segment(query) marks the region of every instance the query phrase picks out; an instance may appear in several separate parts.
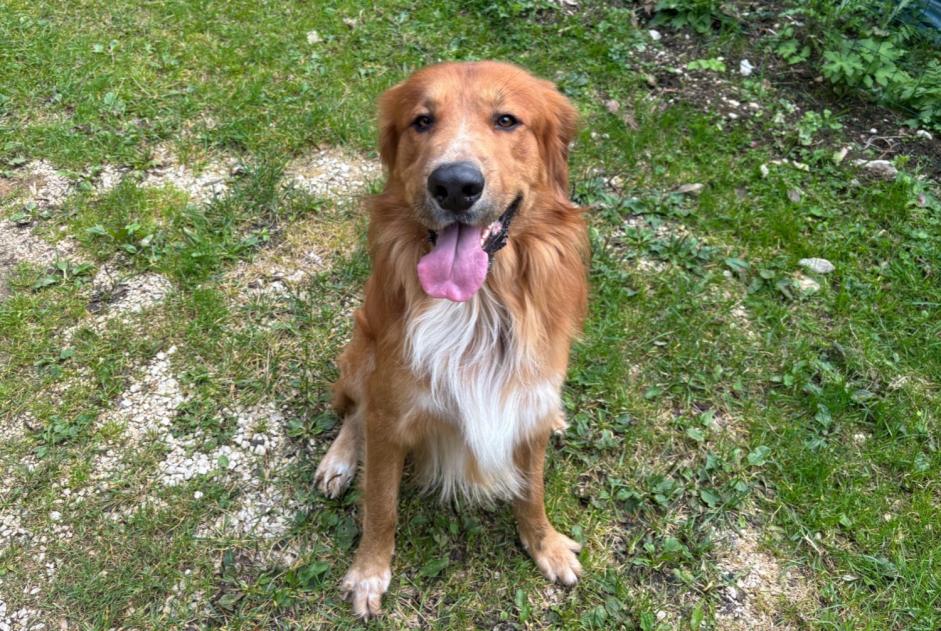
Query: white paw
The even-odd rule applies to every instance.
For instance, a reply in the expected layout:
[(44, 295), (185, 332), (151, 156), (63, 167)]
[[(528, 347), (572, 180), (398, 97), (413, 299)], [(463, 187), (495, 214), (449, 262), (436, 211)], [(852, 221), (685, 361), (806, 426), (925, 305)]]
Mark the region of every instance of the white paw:
[(381, 597), (387, 591), (391, 578), (391, 572), (388, 567), (381, 571), (371, 570), (362, 570), (353, 566), (343, 579), (341, 586), (344, 597), (351, 600), (354, 614), (359, 617), (364, 618), (379, 615), (381, 607)]
[(315, 472), (315, 482), (322, 493), (331, 498), (337, 498), (346, 490), (356, 473), (356, 464), (335, 455), (331, 449), (324, 457)]
[(569, 426), (567, 421), (563, 412), (559, 412), (555, 418), (552, 423), (551, 428), (553, 434), (558, 436), (562, 436), (565, 432)]
[(567, 586), (571, 586), (575, 584), (582, 572), (582, 568), (577, 556), (582, 546), (570, 538), (554, 531), (546, 535), (537, 546), (531, 546), (524, 540), (524, 546), (530, 553), (540, 570), (550, 581), (562, 583)]

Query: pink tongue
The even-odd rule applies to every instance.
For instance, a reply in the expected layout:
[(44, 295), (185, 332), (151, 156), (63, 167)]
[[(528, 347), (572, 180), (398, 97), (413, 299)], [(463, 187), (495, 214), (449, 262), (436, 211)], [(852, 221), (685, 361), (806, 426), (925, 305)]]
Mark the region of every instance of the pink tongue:
[(462, 302), (471, 298), (482, 286), (488, 270), (488, 257), (481, 247), (480, 242), (482, 228), (458, 223), (454, 223), (438, 233), (434, 248), (430, 253), (422, 257), (418, 265), (418, 276), (421, 284), (426, 293), (435, 298), (445, 298), (457, 302)]

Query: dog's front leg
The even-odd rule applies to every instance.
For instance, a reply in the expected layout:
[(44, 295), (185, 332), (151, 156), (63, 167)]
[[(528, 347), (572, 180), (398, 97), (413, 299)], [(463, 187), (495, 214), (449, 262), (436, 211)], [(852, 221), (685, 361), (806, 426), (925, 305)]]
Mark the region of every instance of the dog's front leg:
[(533, 437), (518, 447), (515, 456), (517, 465), (525, 476), (527, 485), (522, 495), (512, 502), (522, 543), (544, 575), (550, 580), (573, 586), (583, 570), (575, 554), (582, 548), (579, 544), (556, 530), (549, 521), (545, 511), (544, 498), (544, 462), (549, 433), (544, 433)]
[(372, 412), (366, 414), (364, 468), (364, 488), (362, 537), (351, 568), (342, 582), (343, 591), (351, 598), (354, 612), (357, 616), (368, 617), (379, 613), (382, 596), (387, 589), (391, 578), (391, 561), (393, 553), (399, 488), (406, 453), (404, 447), (390, 438), (389, 419), (384, 413)]

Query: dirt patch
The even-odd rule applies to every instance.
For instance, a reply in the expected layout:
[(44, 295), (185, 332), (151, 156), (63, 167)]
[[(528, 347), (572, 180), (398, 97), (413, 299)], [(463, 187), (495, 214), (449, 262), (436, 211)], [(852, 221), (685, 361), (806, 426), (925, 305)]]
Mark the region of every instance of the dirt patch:
[(285, 170), (285, 178), (290, 184), (315, 196), (332, 198), (336, 200), (351, 199), (365, 194), (370, 183), (380, 178), (383, 170), (377, 160), (372, 160), (348, 151), (334, 148), (321, 149), (292, 161)]
[[(666, 107), (678, 102), (731, 121), (757, 119), (773, 116), (779, 133), (789, 132), (793, 137), (798, 122), (807, 111), (820, 112), (829, 108), (837, 115), (844, 128), (839, 135), (840, 139), (850, 138), (854, 141), (849, 147), (850, 158), (873, 158), (890, 159), (902, 155), (913, 156), (931, 177), (941, 176), (941, 138), (904, 125), (906, 116), (861, 98), (836, 94), (822, 76), (807, 64), (790, 65), (753, 45), (744, 57), (718, 58), (727, 68), (724, 72), (688, 69), (687, 64), (703, 58), (712, 58), (714, 53), (705, 48), (702, 39), (687, 32), (663, 29), (657, 32), (659, 38), (650, 42), (638, 55), (640, 70), (645, 73), (650, 91), (648, 98)], [(755, 11), (758, 4), (752, 3), (751, 9), (743, 7), (738, 16), (752, 41), (772, 35), (784, 27), (783, 19), (776, 15), (769, 21), (767, 11)], [(743, 90), (743, 64), (752, 79), (760, 77), (760, 98)], [(778, 137), (765, 138), (772, 146), (781, 144)], [(625, 122), (630, 124), (630, 113), (625, 113)], [(813, 143), (826, 144), (826, 139)]]
[(313, 275), (329, 270), (336, 259), (349, 255), (358, 243), (357, 232), (361, 227), (355, 218), (334, 214), (329, 216), (323, 215), (293, 223), (283, 235), (283, 240), (277, 245), (260, 253), (253, 260), (240, 263), (226, 274), (224, 282), (239, 303), (250, 297), (283, 295), (299, 290), (303, 283)]
[(750, 528), (721, 534), (718, 538), (719, 555), (717, 565), (727, 584), (722, 591), (722, 602), (716, 613), (717, 627), (731, 631), (770, 631), (803, 628), (789, 622), (783, 614), (785, 608), (789, 611), (814, 611), (817, 606), (816, 594), (805, 576), (795, 567), (782, 566), (778, 559), (761, 549), (759, 534)]

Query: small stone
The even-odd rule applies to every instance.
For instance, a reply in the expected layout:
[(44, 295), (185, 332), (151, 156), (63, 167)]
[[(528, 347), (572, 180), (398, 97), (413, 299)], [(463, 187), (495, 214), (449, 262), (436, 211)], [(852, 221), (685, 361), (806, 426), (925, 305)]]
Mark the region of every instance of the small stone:
[(898, 176), (898, 171), (894, 165), (888, 160), (855, 160), (854, 165), (858, 166), (865, 170), (872, 176), (887, 180), (893, 180)]
[(740, 60), (739, 70), (741, 75), (746, 76), (750, 76), (754, 69), (754, 67), (749, 60), (745, 59)]
[(831, 262), (826, 259), (820, 258), (807, 258), (799, 260), (798, 264), (809, 271), (820, 274), (828, 274), (834, 271), (835, 267)]
[(787, 195), (790, 201), (796, 204), (801, 202), (802, 197), (801, 190), (794, 188), (788, 190)]
[(204, 495), (203, 492), (196, 490), (193, 495), (194, 499), (198, 500), (202, 499)]
[(817, 281), (811, 278), (802, 275), (798, 275), (795, 280), (798, 287), (802, 293), (810, 294), (818, 292), (821, 287)]
[(761, 110), (761, 106), (759, 103), (755, 102), (749, 102), (747, 106), (750, 110), (757, 111)]
[(832, 157), (832, 161), (837, 165), (841, 163), (845, 158), (849, 151), (849, 147), (843, 147), (843, 148), (835, 152)]
[(674, 192), (681, 194), (686, 194), (696, 196), (700, 194), (704, 188), (704, 185), (700, 183), (691, 183), (682, 185), (676, 188)]
[(739, 118), (738, 114), (733, 112), (729, 112), (727, 115), (728, 118), (732, 120), (735, 120)]
[(613, 114), (619, 111), (620, 105), (618, 101), (613, 99), (610, 99), (605, 101), (604, 105), (608, 112)]
[(306, 36), (308, 44), (313, 45), (317, 44), (322, 42), (322, 38), (316, 30), (312, 30), (307, 33)]
[(869, 131), (869, 133), (873, 134), (877, 134), (878, 132), (879, 131), (875, 128), (871, 128)]
[(50, 512), (49, 517), (52, 521), (57, 521), (55, 522), (61, 521), (62, 517), (62, 514), (58, 511), (54, 511)]
[(767, 178), (769, 175), (770, 171), (767, 165), (765, 164), (761, 164), (759, 168), (762, 178)]
[(660, 32), (652, 29), (647, 32), (653, 41), (659, 41), (663, 38)]
[(916, 136), (925, 139), (929, 141), (934, 140), (932, 135), (929, 131), (922, 129), (916, 130)]

